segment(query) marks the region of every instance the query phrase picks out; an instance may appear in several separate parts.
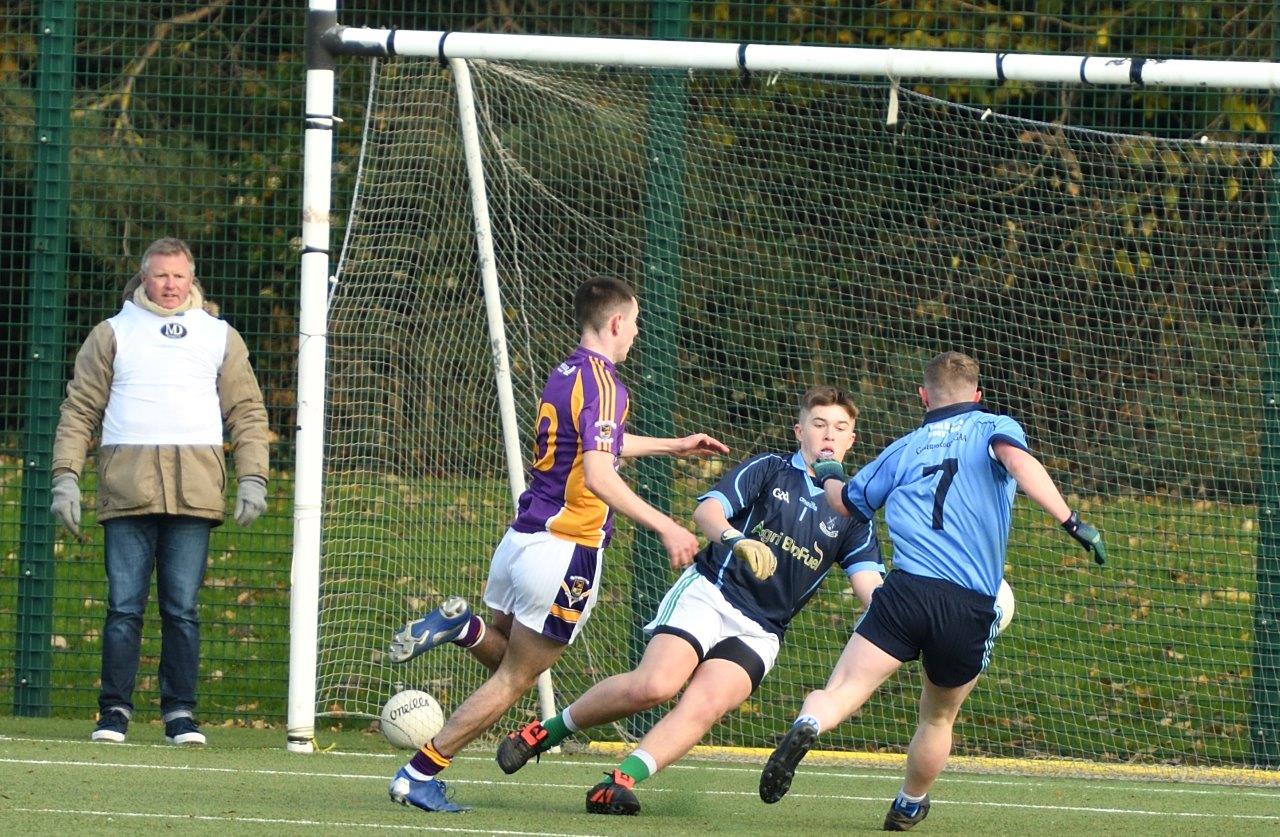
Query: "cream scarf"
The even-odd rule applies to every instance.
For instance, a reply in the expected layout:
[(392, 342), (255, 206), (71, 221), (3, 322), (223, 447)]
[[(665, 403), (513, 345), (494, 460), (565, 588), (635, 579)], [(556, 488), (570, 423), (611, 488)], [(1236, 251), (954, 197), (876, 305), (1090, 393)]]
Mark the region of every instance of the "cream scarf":
[(132, 301), (141, 308), (159, 316), (166, 317), (181, 313), (190, 310), (200, 310), (203, 306), (203, 296), (198, 286), (193, 282), (187, 300), (176, 308), (172, 309), (167, 309), (155, 303), (146, 295), (145, 288), (141, 283), (133, 292)]

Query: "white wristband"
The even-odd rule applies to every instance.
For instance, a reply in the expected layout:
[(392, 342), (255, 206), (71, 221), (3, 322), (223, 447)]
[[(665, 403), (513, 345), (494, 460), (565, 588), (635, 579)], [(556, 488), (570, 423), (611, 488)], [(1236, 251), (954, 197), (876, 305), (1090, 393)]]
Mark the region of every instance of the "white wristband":
[(731, 527), (722, 532), (719, 539), (722, 544), (726, 544), (733, 540), (739, 539), (744, 537), (743, 533), (735, 528)]

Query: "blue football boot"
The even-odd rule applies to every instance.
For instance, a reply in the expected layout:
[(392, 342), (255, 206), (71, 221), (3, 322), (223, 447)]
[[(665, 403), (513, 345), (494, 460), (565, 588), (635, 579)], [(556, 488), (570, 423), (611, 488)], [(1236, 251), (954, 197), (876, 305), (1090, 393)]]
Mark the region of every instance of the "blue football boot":
[(457, 639), (470, 622), (472, 612), (463, 597), (450, 596), (437, 608), (418, 620), (409, 623), (393, 636), (389, 650), (389, 658), (392, 663), (405, 663), (427, 650)]
[(388, 789), (389, 796), (392, 801), (403, 805), (415, 807), (428, 812), (455, 813), (469, 811), (470, 807), (458, 805), (449, 800), (446, 794), (446, 783), (434, 777), (426, 780), (416, 780), (409, 776), (406, 770), (402, 767), (393, 778)]
[(907, 831), (923, 820), (928, 815), (930, 807), (930, 798), (926, 795), (920, 803), (908, 803), (897, 797), (885, 817), (883, 831)]

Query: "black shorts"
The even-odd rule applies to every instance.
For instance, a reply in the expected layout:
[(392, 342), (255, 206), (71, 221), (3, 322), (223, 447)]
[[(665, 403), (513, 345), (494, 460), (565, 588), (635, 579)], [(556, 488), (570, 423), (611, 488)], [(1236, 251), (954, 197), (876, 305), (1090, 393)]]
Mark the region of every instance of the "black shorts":
[(855, 630), (885, 652), (904, 662), (922, 657), (922, 665), (929, 680), (938, 686), (950, 688), (965, 684), (984, 671), (987, 666), (998, 629), (995, 598), (948, 581), (892, 570), (874, 594), (867, 612)]

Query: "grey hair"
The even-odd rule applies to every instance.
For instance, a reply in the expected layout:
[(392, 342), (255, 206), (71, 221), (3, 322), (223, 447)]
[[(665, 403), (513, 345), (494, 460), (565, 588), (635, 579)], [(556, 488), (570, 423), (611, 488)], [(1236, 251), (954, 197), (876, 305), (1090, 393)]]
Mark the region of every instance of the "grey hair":
[(159, 255), (184, 255), (192, 265), (192, 272), (195, 273), (195, 264), (192, 252), (188, 245), (183, 240), (173, 237), (166, 237), (155, 240), (147, 247), (140, 261), (140, 274), (145, 277), (148, 273), (149, 262), (152, 256)]

